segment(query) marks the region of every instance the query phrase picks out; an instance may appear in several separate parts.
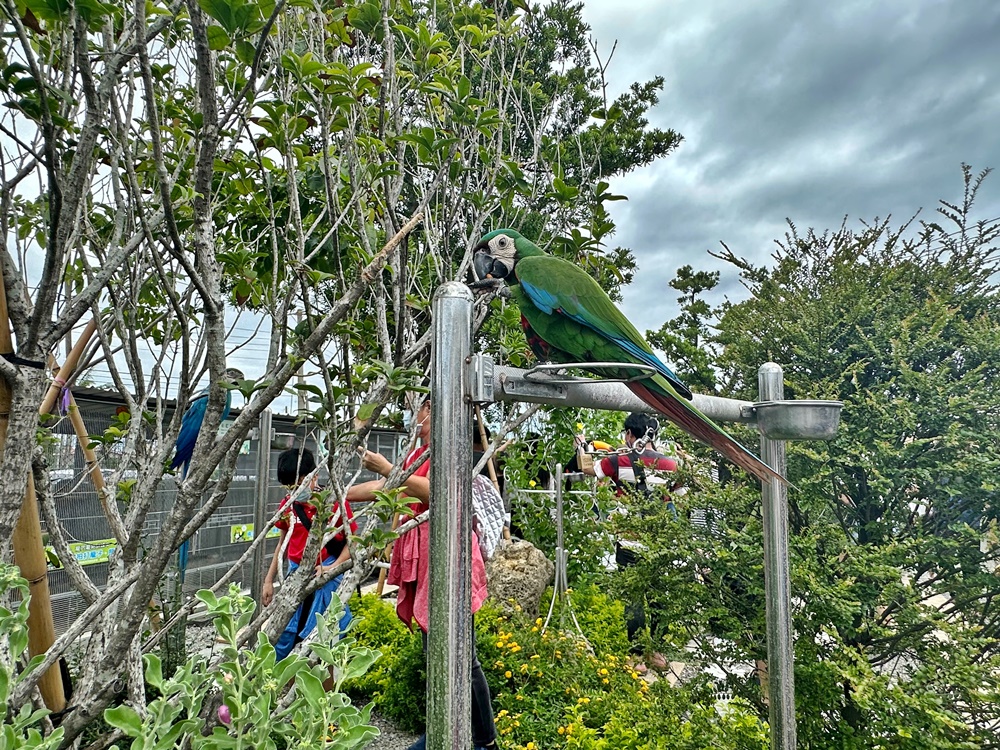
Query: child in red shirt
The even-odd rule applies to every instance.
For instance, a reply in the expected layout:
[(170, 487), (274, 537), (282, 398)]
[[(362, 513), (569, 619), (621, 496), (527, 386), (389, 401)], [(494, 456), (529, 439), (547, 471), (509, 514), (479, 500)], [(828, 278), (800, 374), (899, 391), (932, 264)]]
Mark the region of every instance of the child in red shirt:
[[(267, 607), (273, 599), (273, 583), (283, 550), (286, 556), (289, 575), (300, 566), (312, 525), (318, 511), (311, 503), (298, 501), (292, 502), (290, 493), (281, 501), (284, 512), (275, 525), (281, 532), (278, 546), (263, 584), (262, 603)], [(290, 653), (295, 644), (305, 639), (316, 626), (316, 615), (326, 612), (343, 578), (341, 573), (303, 601), (294, 613), (275, 646), (276, 657), (279, 661)], [(315, 458), (310, 450), (304, 449), (288, 449), (279, 455), (277, 471), (279, 482), (287, 486), (295, 486), (305, 480), (316, 468)], [(328, 526), (342, 529), (325, 544), (318, 557), (316, 567), (317, 574), (348, 559), (350, 555), (343, 529), (338, 508)], [(349, 505), (345, 499), (344, 506), (351, 532), (356, 532), (357, 526)], [(352, 619), (350, 608), (346, 604), (339, 625), (343, 631)]]

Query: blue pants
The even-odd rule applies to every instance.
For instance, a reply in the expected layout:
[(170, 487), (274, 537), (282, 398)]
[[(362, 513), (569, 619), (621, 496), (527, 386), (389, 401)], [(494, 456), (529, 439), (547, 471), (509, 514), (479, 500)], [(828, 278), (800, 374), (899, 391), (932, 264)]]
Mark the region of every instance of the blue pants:
[[(276, 659), (279, 661), (289, 654), (295, 645), (305, 639), (316, 628), (316, 615), (325, 613), (337, 591), (343, 577), (342, 573), (330, 581), (299, 605), (275, 645)], [(346, 603), (338, 624), (342, 632), (352, 620), (352, 614), (350, 608)], [(288, 576), (298, 568), (297, 564), (289, 562)], [(334, 560), (327, 560), (324, 564), (331, 564)]]

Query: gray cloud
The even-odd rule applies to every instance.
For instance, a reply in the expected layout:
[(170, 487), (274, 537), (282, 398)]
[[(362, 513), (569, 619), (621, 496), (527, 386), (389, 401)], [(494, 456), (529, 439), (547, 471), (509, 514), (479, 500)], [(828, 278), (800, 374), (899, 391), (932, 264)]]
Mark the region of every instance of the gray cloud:
[[(660, 104), (651, 114), (653, 124), (678, 130), (686, 140), (673, 156), (618, 180), (613, 188), (631, 198), (614, 206), (619, 243), (633, 248), (641, 271), (625, 295), (624, 309), (641, 330), (656, 327), (677, 313), (669, 281), (680, 264), (722, 271), (720, 293), (738, 300), (745, 295), (734, 272), (706, 254), (723, 240), (738, 254), (764, 264), (788, 217), (801, 227), (832, 228), (848, 216), (851, 222), (890, 215), (901, 222), (922, 207), (922, 218), (933, 219), (938, 200), (961, 197), (960, 164), (967, 161), (976, 169), (1000, 165), (1000, 146), (995, 135), (1000, 118), (1000, 93), (995, 78), (1000, 66), (1000, 4), (990, 0), (906, 0), (828, 3), (817, 0), (758, 0), (750, 4), (721, 0), (588, 0), (584, 13), (602, 50), (619, 40), (610, 75), (618, 87), (662, 74), (667, 80)], [(978, 203), (980, 218), (1000, 216), (1000, 175), (987, 181)]]

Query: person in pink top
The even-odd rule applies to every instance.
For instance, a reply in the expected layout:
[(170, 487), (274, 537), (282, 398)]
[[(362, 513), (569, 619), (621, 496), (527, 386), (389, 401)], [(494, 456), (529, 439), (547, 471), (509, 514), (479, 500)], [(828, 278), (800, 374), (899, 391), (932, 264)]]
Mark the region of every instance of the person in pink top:
[[(401, 535), (394, 543), (387, 580), (388, 584), (398, 586), (396, 610), (398, 616), (410, 628), (415, 620), (423, 633), (425, 650), (428, 619), (429, 524), (425, 522)], [(496, 747), (496, 731), (489, 688), (475, 651), (475, 639), (473, 639), (472, 664), (472, 734), (475, 747), (489, 750)], [(430, 501), (429, 460), (425, 460), (404, 482), (406, 496), (414, 500), (409, 507), (414, 517), (428, 510)], [(473, 531), (472, 552), (471, 610), (474, 615), (487, 596), (485, 565), (478, 542)], [(429, 449), (431, 402), (429, 397), (423, 401), (416, 415), (421, 444), (406, 456), (403, 467), (407, 470), (416, 464)], [(379, 453), (366, 450), (361, 461), (366, 468), (384, 477), (392, 471), (392, 463)], [(384, 480), (376, 480), (351, 487), (346, 497), (350, 502), (358, 502), (373, 499), (373, 493), (384, 486)], [(409, 750), (423, 750), (427, 741), (422, 736)]]

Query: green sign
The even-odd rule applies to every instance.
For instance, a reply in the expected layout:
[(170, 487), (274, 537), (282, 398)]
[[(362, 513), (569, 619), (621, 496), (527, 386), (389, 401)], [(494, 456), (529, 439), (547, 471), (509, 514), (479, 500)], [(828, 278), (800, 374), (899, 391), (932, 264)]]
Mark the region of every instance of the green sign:
[[(254, 535), (254, 523), (247, 524), (231, 525), (230, 543), (248, 543), (253, 541)], [(280, 530), (272, 526), (267, 537), (276, 537), (280, 536)]]
[[(69, 549), (80, 565), (84, 566), (108, 562), (111, 555), (117, 546), (117, 539), (105, 539), (86, 542), (72, 542), (68, 544)], [(49, 562), (49, 567), (58, 569), (63, 566), (58, 564), (58, 558), (53, 547), (47, 546), (46, 551)]]

